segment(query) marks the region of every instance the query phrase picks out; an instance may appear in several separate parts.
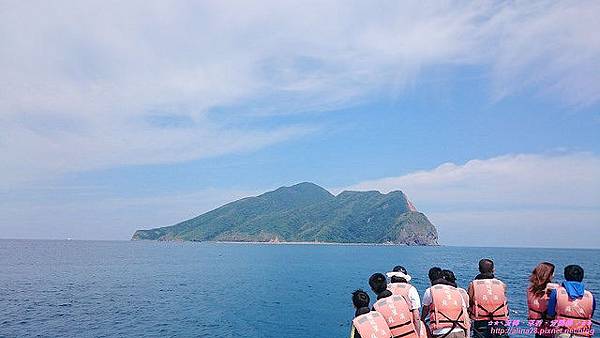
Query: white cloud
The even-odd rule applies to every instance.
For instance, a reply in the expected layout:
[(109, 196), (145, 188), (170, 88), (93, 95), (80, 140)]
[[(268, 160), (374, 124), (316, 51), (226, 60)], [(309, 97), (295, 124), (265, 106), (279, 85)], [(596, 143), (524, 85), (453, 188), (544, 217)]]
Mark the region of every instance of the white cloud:
[[(417, 77), (423, 68), (436, 65), (477, 64), (490, 69), (490, 80), (497, 98), (531, 88), (540, 94), (557, 97), (569, 104), (586, 105), (600, 101), (600, 37), (600, 22), (593, 16), (600, 11), (599, 2), (446, 3), (398, 2), (368, 4), (341, 2), (288, 2), (270, 1), (230, 3), (224, 2), (97, 1), (58, 1), (50, 2), (15, 2), (0, 4), (0, 152), (3, 159), (0, 174), (4, 183), (59, 174), (64, 172), (134, 164), (174, 162), (254, 149), (309, 133), (315, 126), (262, 124), (268, 115), (326, 110), (355, 103), (374, 89), (395, 94)], [(227, 122), (238, 116), (240, 125)]]
[(508, 155), (482, 160), (471, 160), (464, 164), (445, 163), (431, 170), (420, 171), (400, 176), (362, 182), (347, 188), (357, 190), (404, 191), (419, 209), (426, 213), (439, 228), (442, 241), (447, 244), (561, 246), (576, 246), (578, 241), (589, 247), (600, 247), (599, 233), (600, 219), (600, 156), (589, 153), (564, 153), (543, 155), (529, 154)]

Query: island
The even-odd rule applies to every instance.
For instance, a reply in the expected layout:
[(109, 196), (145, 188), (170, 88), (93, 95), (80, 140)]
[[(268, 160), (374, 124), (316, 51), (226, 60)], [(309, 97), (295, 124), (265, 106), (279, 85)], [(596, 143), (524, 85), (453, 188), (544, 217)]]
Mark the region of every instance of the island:
[(169, 226), (136, 231), (131, 240), (189, 241), (221, 241), (287, 243), (363, 243), (421, 245), (438, 245), (438, 234), (436, 228), (425, 215), (417, 210), (402, 191), (394, 191), (384, 194), (377, 191), (344, 191), (336, 195), (313, 183), (306, 182), (280, 188), (257, 196), (244, 198), (227, 204), (188, 220)]

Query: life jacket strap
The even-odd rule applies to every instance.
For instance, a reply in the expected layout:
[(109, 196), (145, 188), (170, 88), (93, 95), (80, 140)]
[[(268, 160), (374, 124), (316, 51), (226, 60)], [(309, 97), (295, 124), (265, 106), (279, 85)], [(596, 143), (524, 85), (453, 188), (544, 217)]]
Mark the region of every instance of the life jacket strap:
[(408, 325), (412, 322), (410, 319), (409, 321), (393, 326), (389, 327), (390, 329), (394, 329)]
[(394, 337), (391, 338), (399, 338), (407, 336), (416, 332), (413, 330), (410, 331), (399, 335), (392, 336)]
[(488, 317), (491, 319), (498, 317), (503, 317), (508, 315), (506, 314), (494, 314), (498, 311), (504, 307), (507, 304), (503, 303), (494, 310), (492, 311), (490, 311), (481, 305), (482, 304), (477, 304), (477, 306), (483, 310), (488, 314), (483, 316), (484, 317)]
[(548, 318), (547, 311), (539, 311), (529, 308), (528, 309), (528, 310), (539, 315), (540, 315), (540, 318), (538, 319), (547, 320)]
[[(439, 311), (439, 315), (440, 314), (446, 318), (446, 320), (439, 320), (439, 322), (452, 323), (452, 326), (448, 333), (452, 331), (457, 327), (458, 327), (463, 330), (466, 334), (468, 334), (468, 330), (462, 325), (462, 321), (460, 321), (460, 319), (463, 315), (465, 310), (461, 308), (461, 310), (459, 314), (456, 319), (453, 319), (449, 317), (444, 313)], [(446, 335), (443, 336), (443, 337), (439, 337), (441, 338), (445, 337)]]

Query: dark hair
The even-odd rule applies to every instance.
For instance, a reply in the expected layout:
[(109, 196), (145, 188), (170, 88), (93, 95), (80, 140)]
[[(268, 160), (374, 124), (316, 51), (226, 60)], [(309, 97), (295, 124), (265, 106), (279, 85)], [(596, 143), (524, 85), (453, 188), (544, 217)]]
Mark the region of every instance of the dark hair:
[(428, 275), (430, 282), (432, 282), (440, 278), (441, 276), (442, 269), (438, 267), (433, 267), (429, 270)]
[(492, 273), (494, 270), (494, 264), (492, 260), (490, 259), (484, 258), (479, 261), (479, 272), (483, 274), (484, 273)]
[(400, 265), (396, 266), (395, 266), (392, 271), (395, 272), (401, 272), (405, 274), (408, 274), (407, 269), (402, 266), (398, 266)]
[(578, 265), (569, 265), (565, 267), (564, 272), (564, 276), (567, 281), (575, 281), (580, 282), (583, 280), (584, 276), (584, 271), (582, 267)]
[[(405, 278), (396, 276), (392, 276), (390, 279), (390, 282), (393, 283), (408, 283), (408, 282)], [(398, 266), (395, 266), (392, 271), (395, 272), (401, 272), (405, 274), (408, 274), (407, 269), (402, 266)]]
[(529, 279), (530, 283), (529, 287), (529, 291), (538, 297), (542, 297), (544, 295), (547, 285), (551, 280), (554, 273), (555, 267), (552, 263), (546, 262), (542, 262), (535, 267)]
[(370, 299), (369, 295), (364, 291), (361, 289), (356, 289), (352, 294), (352, 300), (353, 304), (357, 309), (365, 307), (369, 307)]
[(446, 269), (441, 271), (441, 277), (445, 280), (449, 282), (454, 283), (456, 282), (456, 279), (455, 274), (450, 270), (446, 270)]
[(408, 282), (405, 278), (396, 276), (392, 276), (390, 279), (390, 282), (393, 283), (408, 283)]
[(377, 294), (378, 294), (386, 290), (387, 286), (386, 276), (381, 273), (374, 273), (369, 279), (369, 284), (372, 290)]

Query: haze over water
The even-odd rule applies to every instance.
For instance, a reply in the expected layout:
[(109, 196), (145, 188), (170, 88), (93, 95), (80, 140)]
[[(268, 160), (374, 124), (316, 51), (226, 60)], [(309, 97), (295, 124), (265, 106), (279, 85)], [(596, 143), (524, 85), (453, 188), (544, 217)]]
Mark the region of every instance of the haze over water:
[(387, 272), (393, 265), (403, 264), (413, 277), (413, 283), (422, 295), (428, 283), (426, 275), (428, 269), (434, 265), (455, 270), (460, 286), (464, 287), (475, 274), (477, 261), (483, 257), (490, 257), (496, 261), (498, 276), (508, 284), (512, 319), (526, 319), (525, 292), (529, 271), (540, 261), (547, 260), (557, 265), (557, 278), (565, 265), (575, 263), (582, 265), (586, 272), (586, 287), (600, 295), (600, 250), (508, 248), (422, 247), (318, 245), (272, 245), (209, 243), (140, 242), (0, 240), (0, 336), (179, 336), (226, 337), (346, 337), (353, 312), (349, 294), (356, 288), (368, 289), (367, 278), (374, 272)]

